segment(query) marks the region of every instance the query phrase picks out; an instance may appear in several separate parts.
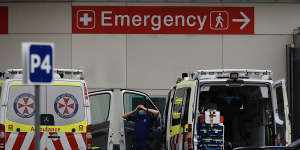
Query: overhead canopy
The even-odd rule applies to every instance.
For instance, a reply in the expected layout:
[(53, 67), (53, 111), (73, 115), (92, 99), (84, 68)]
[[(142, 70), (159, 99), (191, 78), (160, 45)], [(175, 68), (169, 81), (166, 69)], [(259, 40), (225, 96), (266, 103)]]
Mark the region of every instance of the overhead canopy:
[[(149, 2), (151, 3), (156, 2), (160, 3), (161, 2), (165, 3), (165, 2), (169, 3), (167, 2), (174, 3), (172, 2), (179, 3), (300, 3), (300, 0), (89, 0), (87, 1), (91, 1), (98, 2), (96, 1), (103, 2)], [(0, 3), (5, 2), (84, 2), (84, 0), (2, 0)]]

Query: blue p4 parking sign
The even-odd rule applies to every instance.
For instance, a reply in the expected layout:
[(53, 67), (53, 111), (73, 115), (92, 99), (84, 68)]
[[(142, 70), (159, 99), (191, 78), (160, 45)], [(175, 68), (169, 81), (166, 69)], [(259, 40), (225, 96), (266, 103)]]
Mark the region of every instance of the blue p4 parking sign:
[(24, 77), (23, 78), (25, 83), (34, 83), (36, 84), (51, 83), (53, 78), (53, 69), (54, 63), (53, 59), (54, 55), (54, 44), (50, 43), (22, 43), (23, 57), (24, 73)]

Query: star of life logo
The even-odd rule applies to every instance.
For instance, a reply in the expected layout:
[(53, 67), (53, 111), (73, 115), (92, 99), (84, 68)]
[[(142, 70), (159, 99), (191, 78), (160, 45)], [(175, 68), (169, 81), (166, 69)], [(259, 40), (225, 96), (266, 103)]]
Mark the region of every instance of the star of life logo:
[(96, 15), (94, 10), (78, 10), (76, 14), (76, 20), (77, 28), (80, 29), (94, 29), (96, 26)]
[(19, 117), (24, 118), (29, 118), (33, 116), (35, 112), (35, 97), (31, 94), (27, 93), (23, 93), (16, 97), (16, 99), (14, 101), (14, 107), (13, 107), (15, 112)]
[(56, 99), (54, 103), (54, 107), (56, 114), (62, 118), (67, 119), (72, 117), (77, 113), (78, 109), (78, 102), (76, 98), (72, 95), (68, 93), (64, 93), (64, 94), (59, 95)]

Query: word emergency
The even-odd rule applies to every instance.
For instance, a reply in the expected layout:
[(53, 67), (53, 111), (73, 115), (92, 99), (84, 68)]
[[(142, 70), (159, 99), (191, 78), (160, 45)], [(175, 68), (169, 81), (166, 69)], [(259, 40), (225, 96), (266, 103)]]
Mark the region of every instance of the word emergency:
[(207, 16), (191, 15), (187, 16), (183, 15), (173, 15), (169, 14), (165, 15), (136, 15), (138, 14), (131, 16), (132, 15), (117, 14), (113, 15), (113, 11), (102, 11), (101, 14), (101, 26), (125, 26), (129, 27), (132, 26), (137, 27), (142, 26), (146, 27), (149, 24), (151, 24), (151, 29), (155, 31), (160, 30), (162, 26), (166, 27), (170, 27), (174, 26), (178, 27), (179, 26), (184, 26), (193, 27), (197, 26), (200, 32), (203, 28), (207, 18)]

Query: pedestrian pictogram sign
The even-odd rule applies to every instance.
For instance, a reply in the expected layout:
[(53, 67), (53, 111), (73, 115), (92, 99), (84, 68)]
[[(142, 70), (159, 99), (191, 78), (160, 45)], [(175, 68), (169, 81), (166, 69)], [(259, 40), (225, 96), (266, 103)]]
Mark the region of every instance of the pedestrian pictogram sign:
[(109, 33), (114, 34), (254, 34), (254, 7), (189, 7), (167, 6), (72, 6), (72, 33), (101, 33), (105, 34)]
[(226, 11), (211, 11), (210, 14), (210, 28), (213, 30), (227, 30), (229, 26), (229, 13)]
[(54, 44), (48, 43), (22, 43), (23, 56), (24, 62), (24, 82), (27, 83), (33, 83), (37, 84), (46, 83), (51, 83), (53, 78), (53, 69), (54, 61), (53, 63), (54, 51)]

